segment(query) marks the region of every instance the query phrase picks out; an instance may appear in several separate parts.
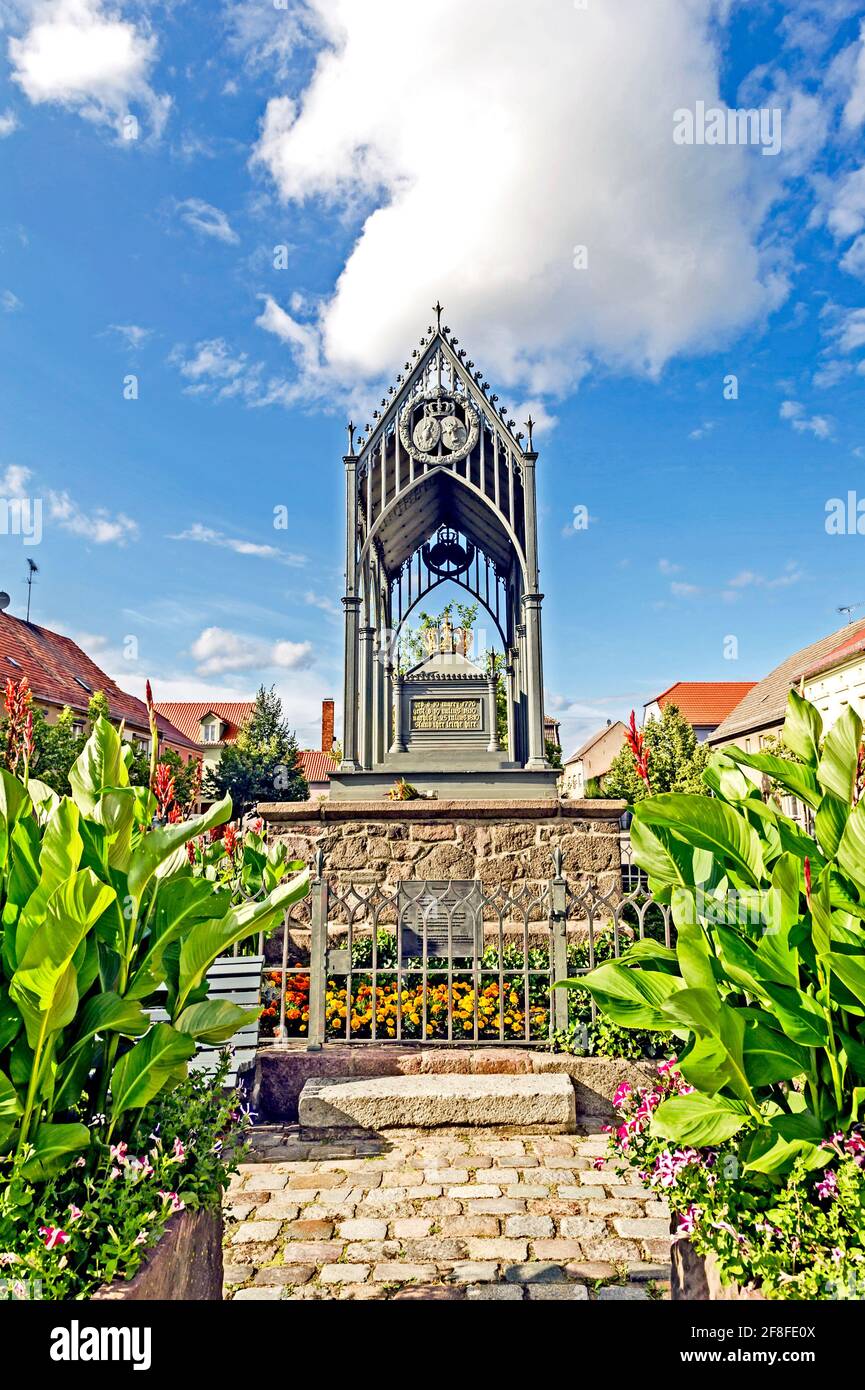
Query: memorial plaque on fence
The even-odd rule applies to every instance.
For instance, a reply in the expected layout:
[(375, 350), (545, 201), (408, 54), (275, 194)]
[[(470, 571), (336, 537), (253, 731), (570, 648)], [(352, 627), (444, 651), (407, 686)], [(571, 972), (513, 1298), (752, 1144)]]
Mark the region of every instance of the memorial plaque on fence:
[(480, 881), (408, 881), (399, 884), (398, 905), (401, 925), (402, 959), (423, 956), (424, 930), (426, 934), (427, 957), (448, 957), (450, 928), (450, 958), (474, 957), (482, 951), (482, 892)]

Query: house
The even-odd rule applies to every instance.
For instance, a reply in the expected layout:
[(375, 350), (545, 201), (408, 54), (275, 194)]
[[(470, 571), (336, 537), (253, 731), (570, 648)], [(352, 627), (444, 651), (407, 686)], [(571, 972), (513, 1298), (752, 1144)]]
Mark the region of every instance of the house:
[(310, 799), (330, 796), (330, 773), (336, 769), (338, 764), (333, 752), (335, 746), (334, 729), (334, 700), (329, 698), (322, 701), (322, 719), (321, 748), (317, 750), (301, 750), (297, 759), (309, 786)]
[(804, 696), (815, 705), (821, 714), (824, 731), (828, 731), (849, 706), (861, 718), (865, 718), (865, 624), (845, 629), (845, 639), (810, 666), (803, 674)]
[(162, 702), (156, 704), (157, 712), (162, 715), (192, 741), (203, 760), (205, 776), (218, 762), (223, 748), (235, 742), (239, 732), (255, 708), (255, 700), (230, 702), (220, 701)]
[(732, 712), (754, 688), (756, 682), (692, 681), (679, 681), (644, 705), (643, 724), (652, 719), (660, 719), (663, 709), (669, 705), (674, 705), (692, 727), (699, 742), (706, 741)]
[[(112, 721), (124, 725), (124, 736), (146, 754), (150, 752), (151, 734), (147, 708), (143, 701), (121, 690), (110, 676), (98, 667), (71, 638), (1, 611), (0, 616), (0, 683), (5, 684), (6, 677), (16, 681), (26, 676), (36, 705), (43, 711), (49, 723), (53, 723), (66, 706), (76, 715), (74, 727), (79, 734), (87, 731), (89, 702), (94, 693), (101, 692), (107, 700)], [(157, 713), (161, 747), (173, 749), (184, 761), (197, 753), (196, 745), (163, 714)]]
[(789, 691), (804, 679), (806, 694), (809, 688), (817, 694), (816, 704), (831, 718), (841, 710), (844, 698), (858, 700), (858, 712), (863, 712), (863, 703), (857, 691), (858, 681), (855, 670), (859, 662), (854, 643), (865, 639), (865, 622), (841, 628), (798, 651), (783, 661), (751, 689), (708, 738), (713, 747), (736, 744), (747, 752), (755, 752), (780, 734), (784, 722)]
[(544, 737), (546, 743), (551, 743), (557, 749), (561, 750), (560, 721), (549, 715), (544, 715)]
[(626, 727), (622, 721), (608, 722), (605, 727), (595, 732), (564, 764), (560, 785), (563, 794), (571, 798), (581, 798), (586, 796), (589, 782), (602, 777), (609, 771), (615, 758), (626, 741)]
[[(194, 742), (204, 761), (205, 773), (218, 763), (224, 748), (234, 743), (242, 727), (251, 716), (255, 707), (255, 700), (230, 702), (208, 701), (158, 703), (156, 708)], [(334, 743), (334, 701), (326, 698), (322, 703), (322, 726), (321, 749), (299, 751), (299, 764), (308, 782), (311, 797), (329, 795), (329, 775), (338, 766), (332, 754)]]

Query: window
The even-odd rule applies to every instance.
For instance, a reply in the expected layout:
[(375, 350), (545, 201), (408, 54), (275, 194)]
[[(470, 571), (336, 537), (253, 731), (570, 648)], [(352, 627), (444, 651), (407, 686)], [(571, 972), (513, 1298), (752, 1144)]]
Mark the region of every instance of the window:
[(74, 679), (77, 684), (83, 689), (89, 693), (92, 693), (92, 687), (85, 681), (81, 678), (76, 676)]
[(203, 742), (208, 743), (214, 743), (218, 741), (219, 726), (217, 721), (211, 721), (203, 724)]
[(7, 659), (10, 664), (17, 669), (21, 669), (20, 663), (12, 657), (8, 655)]

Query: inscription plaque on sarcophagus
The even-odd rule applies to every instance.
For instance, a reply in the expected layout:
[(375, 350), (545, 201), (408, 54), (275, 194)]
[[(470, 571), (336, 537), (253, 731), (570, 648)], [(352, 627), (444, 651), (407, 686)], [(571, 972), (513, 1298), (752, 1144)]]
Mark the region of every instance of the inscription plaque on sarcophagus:
[(411, 699), (411, 722), (410, 727), (412, 732), (445, 732), (478, 731), (482, 729), (482, 706), (480, 698), (444, 698), (416, 697)]
[(399, 885), (398, 907), (401, 926), (402, 958), (423, 957), (424, 935), (426, 935), (426, 957), (462, 958), (480, 955), (482, 948), (482, 890), (480, 882), (475, 880), (459, 881), (408, 880)]

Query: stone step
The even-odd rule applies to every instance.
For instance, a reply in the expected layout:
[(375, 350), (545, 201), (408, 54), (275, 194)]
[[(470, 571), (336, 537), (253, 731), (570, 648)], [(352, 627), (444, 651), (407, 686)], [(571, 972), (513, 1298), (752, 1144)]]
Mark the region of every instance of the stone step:
[(425, 1128), (472, 1126), (514, 1128), (524, 1132), (573, 1133), (576, 1128), (575, 1090), (567, 1075), (495, 1075), (442, 1075), (389, 1076), (359, 1080), (348, 1078), (312, 1078), (306, 1081), (299, 1098), (299, 1121), (303, 1130)]

